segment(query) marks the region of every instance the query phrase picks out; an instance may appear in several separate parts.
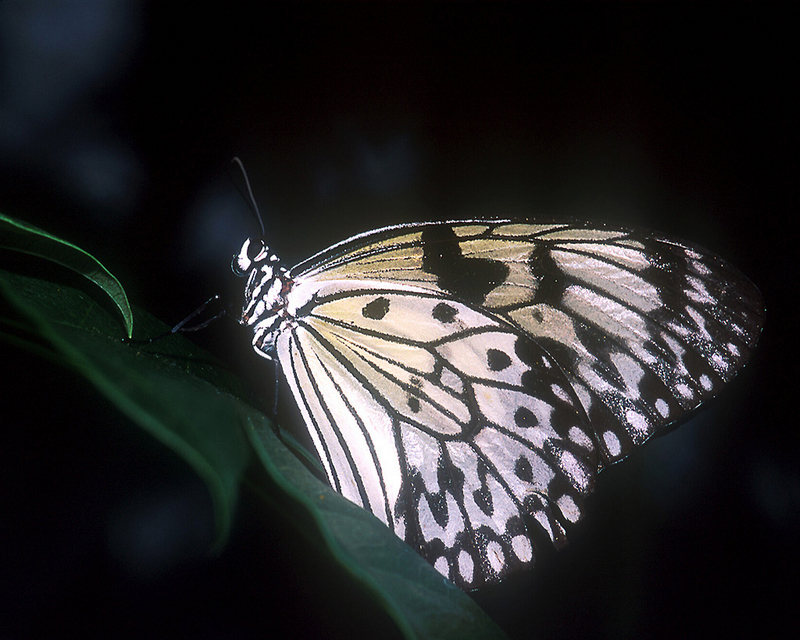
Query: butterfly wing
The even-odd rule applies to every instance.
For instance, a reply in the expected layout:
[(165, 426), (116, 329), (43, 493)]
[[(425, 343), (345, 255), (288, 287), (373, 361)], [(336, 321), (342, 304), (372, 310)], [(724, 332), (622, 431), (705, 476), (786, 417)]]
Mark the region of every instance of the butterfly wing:
[(533, 559), (532, 532), (525, 528), (534, 520), (557, 545), (565, 541), (564, 526), (581, 518), (582, 501), (599, 469), (623, 457), (665, 425), (678, 420), (715, 393), (745, 364), (755, 346), (764, 318), (761, 294), (742, 274), (710, 252), (658, 235), (582, 224), (467, 221), (398, 226), (358, 236), (316, 255), (290, 271), (289, 318), (281, 325), (276, 344), (277, 354), (333, 486), (351, 500), (373, 512), (460, 586), (468, 588), (496, 580)]
[(506, 322), (469, 305), (412, 287), (386, 287), (379, 282), (328, 283), (314, 291), (314, 304), (279, 334), (276, 351), (334, 489), (374, 513), (453, 581), (466, 589), (501, 579), (506, 573), (533, 560), (533, 546), (525, 521), (531, 516), (557, 545), (564, 542), (563, 523), (579, 519), (583, 497), (590, 491), (597, 463), (595, 447), (582, 406), (559, 367), (541, 347)]
[(568, 378), (599, 440), (601, 465), (619, 460), (663, 426), (680, 419), (718, 391), (749, 360), (764, 321), (764, 305), (760, 292), (745, 276), (713, 253), (657, 234), (576, 223), (534, 223), (465, 221), (397, 226), (357, 236), (301, 263), (294, 271), (314, 280), (329, 281), (371, 278), (384, 283), (410, 284), (483, 308), (511, 323), (549, 353)]

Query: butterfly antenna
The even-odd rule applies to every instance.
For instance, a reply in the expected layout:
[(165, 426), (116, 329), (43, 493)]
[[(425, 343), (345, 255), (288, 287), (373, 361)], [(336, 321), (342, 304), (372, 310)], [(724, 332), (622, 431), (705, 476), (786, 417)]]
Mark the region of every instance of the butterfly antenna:
[(254, 197), (246, 170), (241, 160), (237, 157), (233, 157), (232, 162), (238, 165), (242, 173), (253, 210), (258, 220), (261, 230), (261, 235), (265, 236), (265, 227), (257, 204)]

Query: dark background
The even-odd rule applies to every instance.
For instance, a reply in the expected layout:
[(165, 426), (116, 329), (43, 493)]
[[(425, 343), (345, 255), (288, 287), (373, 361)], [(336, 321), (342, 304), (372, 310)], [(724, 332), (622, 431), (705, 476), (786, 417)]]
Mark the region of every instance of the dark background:
[[(535, 570), (474, 597), (514, 638), (772, 635), (796, 626), (800, 483), (795, 442), (796, 345), (797, 79), (792, 22), (780, 6), (636, 6), (416, 5), (412, 6), (220, 4), (216, 11), (190, 4), (94, 1), (0, 3), (0, 210), (63, 236), (94, 254), (122, 281), (133, 303), (174, 324), (214, 292), (238, 304), (242, 284), (230, 275), (229, 258), (256, 228), (228, 164), (235, 154), (246, 163), (272, 246), (291, 264), (357, 232), (387, 224), (431, 219), (508, 216), (566, 216), (660, 230), (710, 248), (735, 264), (762, 288), (768, 321), (754, 360), (707, 411), (605, 473), (568, 550), (542, 553)], [(385, 635), (391, 624), (326, 559), (303, 547), (244, 494), (232, 541), (218, 558), (206, 554), (213, 519), (205, 489), (181, 461), (132, 426), (82, 381), (29, 354), (4, 346), (4, 369), (17, 375), (3, 387), (0, 462), (0, 638), (121, 636), (225, 638)], [(241, 327), (227, 320), (193, 337), (269, 396), (272, 388)]]

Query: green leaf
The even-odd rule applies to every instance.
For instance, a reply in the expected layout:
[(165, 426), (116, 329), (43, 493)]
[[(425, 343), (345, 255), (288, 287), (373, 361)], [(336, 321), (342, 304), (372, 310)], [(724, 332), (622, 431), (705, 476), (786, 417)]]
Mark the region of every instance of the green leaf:
[[(0, 292), (16, 309), (30, 320), (29, 332), (46, 340), (63, 362), (85, 377), (135, 423), (174, 451), (189, 464), (208, 486), (215, 508), (218, 545), (222, 545), (227, 538), (238, 495), (241, 476), (249, 458), (249, 448), (238, 424), (250, 410), (237, 398), (222, 391), (223, 371), (207, 364), (202, 354), (184, 339), (174, 340), (172, 352), (167, 354), (147, 353), (122, 342), (119, 325), (104, 308), (83, 292), (70, 287), (11, 273), (0, 271)], [(163, 325), (142, 313), (145, 326), (160, 332)]]
[[(267, 508), (282, 505), (277, 512), (309, 543), (325, 549), (392, 619), (406, 638), (504, 638), (502, 632), (468, 596), (447, 581), (372, 515), (357, 507), (316, 479), (276, 436), (267, 418), (244, 400), (243, 385), (210, 357), (178, 334), (143, 348), (122, 341), (120, 326), (105, 307), (84, 292), (65, 285), (0, 271), (0, 292), (30, 323), (18, 343), (35, 344), (36, 337), (52, 346), (55, 357), (84, 376), (134, 422), (187, 461), (207, 485), (214, 501), (220, 546), (226, 539), (236, 504), (240, 483), (253, 447), (270, 482), (252, 489)], [(144, 335), (160, 335), (167, 327), (137, 309), (137, 325)]]
[(122, 314), (128, 337), (132, 337), (133, 325), (133, 315), (125, 292), (119, 281), (94, 257), (82, 249), (32, 225), (9, 217), (0, 212), (0, 247), (25, 253), (47, 259), (80, 273), (105, 291), (114, 302)]

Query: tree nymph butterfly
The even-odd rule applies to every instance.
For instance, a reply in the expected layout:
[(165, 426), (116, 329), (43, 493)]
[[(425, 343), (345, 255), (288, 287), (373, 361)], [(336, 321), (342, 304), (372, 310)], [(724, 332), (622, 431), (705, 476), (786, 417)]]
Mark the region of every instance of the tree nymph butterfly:
[(259, 237), (248, 239), (233, 262), (234, 271), (247, 278), (241, 323), (253, 328), (253, 347), (259, 355), (276, 360), (291, 389), (332, 487), (376, 516), (458, 586), (471, 590), (534, 562), (533, 528), (539, 528), (557, 547), (566, 543), (566, 529), (579, 520), (598, 473), (717, 393), (741, 369), (753, 351), (765, 317), (761, 293), (744, 275), (711, 252), (655, 234), (590, 224), (468, 220), (401, 225), (356, 235), (287, 270)]

